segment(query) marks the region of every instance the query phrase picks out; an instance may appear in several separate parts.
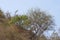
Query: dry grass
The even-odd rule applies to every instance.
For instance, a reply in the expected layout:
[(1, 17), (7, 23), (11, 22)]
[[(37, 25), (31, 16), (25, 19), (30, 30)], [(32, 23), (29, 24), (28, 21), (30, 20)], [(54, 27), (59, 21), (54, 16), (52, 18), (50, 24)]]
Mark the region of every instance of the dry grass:
[(0, 24), (0, 40), (29, 40), (28, 37), (30, 36), (28, 31), (22, 30), (23, 29), (18, 29), (15, 25), (7, 26)]

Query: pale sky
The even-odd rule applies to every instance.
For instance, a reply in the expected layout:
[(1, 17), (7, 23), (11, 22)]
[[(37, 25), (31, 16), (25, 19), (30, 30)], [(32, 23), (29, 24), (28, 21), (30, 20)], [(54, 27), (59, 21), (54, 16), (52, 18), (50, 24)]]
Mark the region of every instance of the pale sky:
[(16, 9), (17, 10), (18, 8), (18, 11), (19, 9), (18, 14), (25, 14), (23, 13), (28, 11), (28, 9), (33, 8), (42, 8), (40, 9), (49, 13), (54, 16), (55, 22), (57, 26), (55, 27), (58, 28), (60, 27), (60, 10), (59, 12), (60, 8), (60, 0), (0, 0), (0, 8), (5, 12), (9, 11), (10, 13), (11, 11), (11, 15), (13, 15)]

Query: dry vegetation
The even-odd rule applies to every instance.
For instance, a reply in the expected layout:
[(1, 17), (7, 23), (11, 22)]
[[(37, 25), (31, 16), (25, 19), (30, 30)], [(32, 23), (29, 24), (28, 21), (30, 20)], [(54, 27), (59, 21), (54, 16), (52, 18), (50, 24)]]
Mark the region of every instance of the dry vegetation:
[[(13, 17), (10, 16), (8, 13), (7, 15), (4, 15), (4, 13), (2, 12), (2, 10), (0, 10), (0, 40), (47, 40), (46, 37), (43, 35), (40, 37), (41, 34), (43, 34), (44, 31), (47, 30), (48, 26), (50, 26), (53, 23), (52, 20), (50, 20), (50, 16), (45, 15), (44, 13), (42, 14), (42, 12), (39, 11), (33, 11), (32, 13), (33, 13), (32, 16), (29, 16), (30, 17), (26, 16), (26, 15), (18, 16), (18, 15), (16, 15)], [(30, 30), (27, 30), (28, 28), (27, 27), (30, 27), (31, 29)], [(36, 33), (31, 32), (34, 30)], [(40, 16), (42, 19), (39, 19)], [(35, 25), (31, 28), (32, 25)], [(45, 26), (41, 26), (45, 24)], [(35, 19), (32, 19), (32, 17)], [(24, 29), (24, 28), (27, 28), (27, 29)], [(37, 35), (37, 33), (40, 33)], [(43, 20), (42, 22), (41, 20)], [(44, 30), (42, 31), (42, 29)], [(21, 22), (24, 21), (24, 22)], [(49, 21), (51, 21), (49, 22)], [(45, 23), (43, 24), (43, 23)], [(37, 24), (39, 24), (37, 25)], [(26, 27), (26, 26), (28, 26)], [(36, 30), (36, 29), (38, 29)], [(34, 13), (35, 13), (35, 14)], [(38, 13), (38, 14), (37, 14)], [(42, 16), (41, 15), (42, 15)], [(43, 15), (44, 15), (44, 16)], [(38, 21), (37, 20), (38, 20)], [(47, 20), (47, 21), (46, 21)], [(22, 24), (21, 24), (22, 23)], [(36, 23), (36, 24), (35, 23)]]
[(17, 26), (13, 25), (12, 26), (8, 26), (1, 24), (0, 25), (0, 40), (29, 40), (30, 33), (28, 32), (30, 31), (26, 31), (22, 29), (18, 29)]
[(11, 24), (8, 24), (8, 19), (6, 19), (2, 11), (0, 9), (0, 40), (29, 40), (30, 33), (29, 32), (29, 31), (19, 28), (17, 28), (19, 27), (13, 24), (9, 25)]

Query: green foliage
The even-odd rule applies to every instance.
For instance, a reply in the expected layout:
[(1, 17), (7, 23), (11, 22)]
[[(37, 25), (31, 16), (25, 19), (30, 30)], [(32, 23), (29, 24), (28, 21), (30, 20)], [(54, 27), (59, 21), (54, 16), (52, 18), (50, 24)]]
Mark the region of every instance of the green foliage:
[(12, 17), (10, 21), (8, 22), (12, 24), (13, 24), (20, 20), (19, 16), (17, 15), (13, 17)]
[[(8, 22), (11, 24), (16, 24), (21, 26), (23, 26), (21, 27), (26, 26), (30, 24), (30, 21), (29, 21), (27, 16), (25, 15), (20, 16), (16, 15), (17, 16), (12, 17), (10, 21)], [(19, 24), (17, 24), (17, 23), (18, 23)]]
[(22, 20), (25, 20), (29, 18), (25, 15), (24, 15), (20, 16), (21, 21)]
[(26, 25), (30, 24), (30, 21), (29, 20), (25, 20), (24, 23)]

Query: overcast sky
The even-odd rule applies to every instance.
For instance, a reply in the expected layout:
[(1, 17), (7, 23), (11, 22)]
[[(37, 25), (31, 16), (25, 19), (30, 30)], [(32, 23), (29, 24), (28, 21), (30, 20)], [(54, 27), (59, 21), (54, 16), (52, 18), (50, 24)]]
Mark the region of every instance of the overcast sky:
[(58, 28), (60, 27), (60, 0), (0, 0), (0, 8), (5, 12), (9, 11), (10, 13), (11, 11), (11, 15), (13, 15), (16, 9), (17, 10), (18, 8), (18, 11), (19, 9), (18, 14), (24, 14), (25, 11), (26, 13), (28, 9), (33, 8), (42, 8), (40, 9), (49, 13), (54, 16), (55, 22), (57, 26), (55, 27)]

